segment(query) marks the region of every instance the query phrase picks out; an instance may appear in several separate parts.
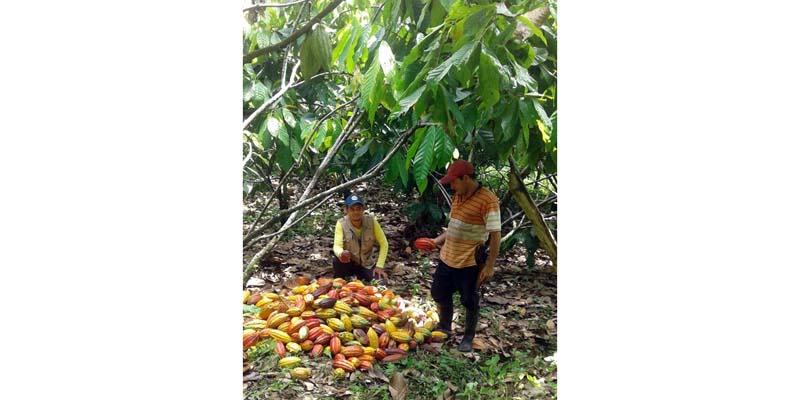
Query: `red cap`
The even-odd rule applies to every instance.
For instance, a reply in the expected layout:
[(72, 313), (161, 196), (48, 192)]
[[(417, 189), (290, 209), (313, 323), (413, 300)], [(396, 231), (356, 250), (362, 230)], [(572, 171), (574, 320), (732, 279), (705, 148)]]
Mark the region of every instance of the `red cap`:
[(442, 184), (447, 184), (457, 178), (461, 177), (465, 175), (469, 175), (474, 173), (474, 166), (467, 161), (463, 160), (455, 160), (449, 167), (445, 176), (438, 181)]

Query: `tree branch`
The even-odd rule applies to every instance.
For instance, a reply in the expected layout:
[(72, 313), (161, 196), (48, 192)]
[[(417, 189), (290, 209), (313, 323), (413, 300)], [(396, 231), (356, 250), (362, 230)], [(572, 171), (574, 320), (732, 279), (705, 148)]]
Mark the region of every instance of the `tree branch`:
[(325, 16), (334, 10), (338, 5), (345, 0), (335, 0), (298, 30), (294, 31), (290, 36), (279, 42), (261, 49), (256, 50), (243, 56), (243, 63), (249, 63), (255, 58), (269, 53), (275, 50), (280, 49), (292, 43), (303, 34), (310, 30), (313, 26), (315, 24), (322, 20)]

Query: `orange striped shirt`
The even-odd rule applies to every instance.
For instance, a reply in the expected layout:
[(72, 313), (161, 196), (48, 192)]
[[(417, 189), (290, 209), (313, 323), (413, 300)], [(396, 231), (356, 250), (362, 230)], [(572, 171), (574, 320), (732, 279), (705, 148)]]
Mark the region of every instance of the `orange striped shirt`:
[(489, 232), (500, 231), (500, 217), (499, 200), (492, 192), (485, 188), (481, 187), (467, 199), (457, 194), (453, 199), (448, 227), (444, 245), (440, 252), (440, 259), (452, 268), (462, 268), (476, 265), (474, 254), (476, 247), (484, 243), (488, 238)]

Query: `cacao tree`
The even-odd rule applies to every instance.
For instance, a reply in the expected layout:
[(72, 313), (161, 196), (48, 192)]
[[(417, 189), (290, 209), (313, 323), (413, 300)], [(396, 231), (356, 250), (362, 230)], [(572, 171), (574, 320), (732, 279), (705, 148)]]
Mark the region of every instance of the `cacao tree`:
[[(502, 200), (509, 229), (504, 248), (519, 242), (535, 247), (542, 246), (556, 265), (555, 218), (557, 139), (557, 46), (556, 2), (539, 0), (497, 2), (460, 0), (350, 0), (308, 1), (255, 5), (244, 9), (243, 72), (243, 166), (245, 195), (264, 194), (269, 200), (244, 234), (244, 246), (260, 249), (245, 265), (245, 281), (286, 230), (303, 217), (308, 210), (357, 183), (381, 178), (398, 190), (448, 197), (435, 181), (454, 158), (466, 158), (496, 178), (494, 190)], [(287, 194), (296, 186), (296, 200), (292, 205)], [(320, 180), (328, 180), (327, 190), (317, 189)], [(544, 206), (550, 215), (543, 215), (537, 206)]]

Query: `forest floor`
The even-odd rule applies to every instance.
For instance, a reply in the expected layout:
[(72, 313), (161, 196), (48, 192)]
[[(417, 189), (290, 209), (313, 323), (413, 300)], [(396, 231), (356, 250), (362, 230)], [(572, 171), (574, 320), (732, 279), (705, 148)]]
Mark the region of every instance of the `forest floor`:
[[(286, 371), (277, 367), (277, 355), (265, 350), (243, 362), (243, 396), (247, 399), (452, 399), (470, 398), (501, 399), (557, 398), (557, 371), (555, 358), (557, 337), (557, 283), (551, 260), (540, 250), (536, 251), (534, 263), (527, 263), (524, 249), (516, 245), (498, 256), (494, 277), (481, 287), (480, 318), (473, 353), (459, 353), (456, 348), (463, 332), (464, 309), (457, 300), (454, 318), (455, 335), (434, 352), (418, 351), (400, 362), (385, 365), (378, 363), (369, 373), (357, 372), (343, 380), (334, 378), (329, 362), (310, 360), (314, 375), (307, 381), (294, 381)], [(416, 237), (435, 236), (442, 228), (421, 227), (409, 220), (404, 207), (416, 200), (381, 187), (362, 187), (355, 190), (366, 199), (365, 213), (375, 215), (386, 234), (390, 249), (385, 267), (389, 277), (386, 287), (405, 298), (420, 304), (432, 304), (430, 289), (438, 253), (421, 253), (410, 245)], [(330, 261), (335, 223), (343, 214), (341, 201), (330, 200), (288, 231), (246, 284), (248, 288), (263, 291), (279, 291), (300, 274), (307, 274), (314, 278), (333, 276)], [(248, 229), (265, 202), (266, 196), (245, 198), (244, 231)], [(248, 261), (258, 249), (244, 249), (244, 261)]]

